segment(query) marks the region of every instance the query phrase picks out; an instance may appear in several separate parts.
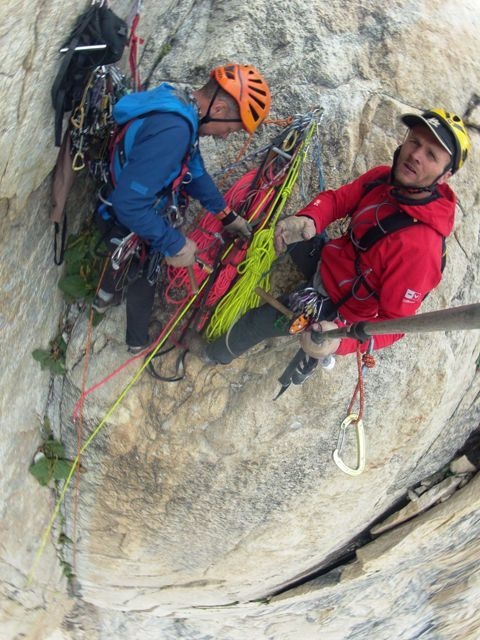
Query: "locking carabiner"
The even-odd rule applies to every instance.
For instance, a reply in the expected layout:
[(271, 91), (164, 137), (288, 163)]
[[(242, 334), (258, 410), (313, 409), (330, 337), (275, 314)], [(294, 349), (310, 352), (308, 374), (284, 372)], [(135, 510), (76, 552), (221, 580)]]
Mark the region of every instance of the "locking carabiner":
[[(358, 476), (365, 470), (365, 434), (363, 425), (363, 421), (359, 418), (358, 414), (352, 413), (345, 418), (341, 424), (339, 437), (336, 448), (333, 453), (333, 459), (336, 465), (345, 473), (352, 476)], [(354, 468), (350, 467), (344, 463), (340, 456), (340, 454), (346, 434), (346, 430), (352, 423), (356, 423), (357, 449), (357, 466)]]

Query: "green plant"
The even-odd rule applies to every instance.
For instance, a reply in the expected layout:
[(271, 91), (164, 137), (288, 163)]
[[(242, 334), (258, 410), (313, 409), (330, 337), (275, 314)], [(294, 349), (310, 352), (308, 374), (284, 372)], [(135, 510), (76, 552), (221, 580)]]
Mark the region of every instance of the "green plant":
[(29, 468), (30, 472), (42, 486), (47, 486), (52, 480), (57, 481), (66, 479), (70, 473), (73, 463), (66, 458), (66, 453), (63, 444), (52, 437), (48, 437), (38, 449), (33, 462)]
[(65, 364), (65, 359), (67, 344), (61, 334), (59, 335), (49, 342), (50, 347), (48, 350), (36, 349), (32, 353), (33, 358), (40, 363), (42, 370), (47, 369), (51, 371), (55, 375), (64, 375), (66, 371)]
[(102, 270), (103, 258), (97, 254), (102, 243), (99, 231), (89, 223), (77, 234), (71, 234), (68, 239), (65, 254), (65, 273), (60, 279), (58, 285), (64, 294), (67, 303), (71, 303), (79, 299), (92, 300), (94, 296)]

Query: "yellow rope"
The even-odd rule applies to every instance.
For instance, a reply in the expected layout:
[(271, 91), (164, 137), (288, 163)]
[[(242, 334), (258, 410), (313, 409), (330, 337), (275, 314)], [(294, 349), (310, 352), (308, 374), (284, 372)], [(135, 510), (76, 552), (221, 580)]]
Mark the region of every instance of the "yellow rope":
[(276, 256), (273, 242), (275, 225), (291, 193), (299, 174), (300, 168), (305, 158), (310, 140), (316, 127), (316, 123), (312, 123), (307, 135), (294, 159), (283, 184), (276, 196), (265, 219), (262, 223), (261, 228), (254, 233), (245, 258), (238, 266), (239, 278), (217, 305), (211, 317), (205, 333), (208, 340), (213, 340), (227, 332), (237, 319), (250, 309), (258, 306), (260, 299), (254, 290), (257, 286), (261, 286), (268, 291), (270, 287), (270, 270)]
[[(126, 385), (118, 397), (110, 407), (103, 418), (78, 451), (76, 456), (73, 461), (68, 475), (65, 481), (56, 503), (48, 524), (44, 531), (31, 569), (27, 578), (27, 586), (31, 585), (38, 564), (43, 554), (54, 524), (73, 476), (82, 456), (103, 427), (130, 390), (138, 380), (152, 359), (158, 351), (164, 344), (180, 321), (188, 311), (199, 294), (198, 292), (190, 299), (171, 325), (169, 329), (134, 374), (130, 380)], [(207, 283), (208, 279), (207, 277), (200, 287), (199, 293)]]
[(207, 339), (212, 340), (226, 332), (238, 318), (251, 308), (258, 306), (259, 298), (254, 289), (262, 282), (265, 289), (269, 289), (269, 271), (275, 257), (273, 242), (273, 227), (258, 231), (254, 235), (245, 259), (238, 265), (238, 272), (241, 276), (219, 303), (211, 317), (206, 332)]

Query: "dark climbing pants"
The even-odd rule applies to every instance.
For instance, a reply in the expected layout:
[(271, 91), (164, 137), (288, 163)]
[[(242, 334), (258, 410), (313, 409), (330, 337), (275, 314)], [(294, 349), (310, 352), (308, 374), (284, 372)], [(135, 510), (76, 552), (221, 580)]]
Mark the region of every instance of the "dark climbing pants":
[[(103, 276), (101, 287), (105, 292), (116, 295), (120, 297), (125, 286), (126, 288), (126, 311), (127, 317), (126, 342), (128, 346), (144, 346), (150, 343), (148, 332), (149, 324), (154, 302), (155, 286), (148, 283), (145, 275), (146, 271), (146, 264), (142, 267), (133, 262), (129, 269), (129, 273), (115, 271), (110, 264)], [(101, 232), (109, 252), (113, 252), (117, 248), (118, 244), (130, 231), (122, 225), (109, 220), (105, 221), (98, 213), (95, 220)]]
[[(206, 352), (209, 358), (218, 363), (227, 364), (254, 346), (267, 339), (289, 335), (289, 322), (286, 317), (269, 304), (265, 304), (259, 307), (250, 310), (232, 326), (228, 332), (206, 346)], [(309, 241), (300, 242), (290, 246), (289, 251), (293, 260), (308, 280), (312, 279), (317, 267), (321, 250), (325, 241), (325, 237), (317, 237)], [(333, 303), (328, 299), (322, 311), (322, 319), (326, 319), (336, 312)], [(277, 299), (288, 307), (290, 294), (284, 294)], [(311, 286), (311, 282), (303, 282), (296, 290)]]

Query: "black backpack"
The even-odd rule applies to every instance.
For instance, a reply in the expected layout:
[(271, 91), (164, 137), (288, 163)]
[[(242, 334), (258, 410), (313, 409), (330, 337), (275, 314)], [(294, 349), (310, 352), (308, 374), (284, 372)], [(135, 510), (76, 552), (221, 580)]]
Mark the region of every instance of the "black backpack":
[(60, 50), (63, 55), (60, 68), (52, 86), (51, 93), (52, 103), (55, 110), (55, 145), (60, 147), (62, 136), (62, 123), (64, 113), (71, 111), (76, 103), (80, 102), (88, 75), (97, 66), (110, 64), (116, 62), (121, 58), (128, 39), (128, 28), (126, 22), (120, 18), (104, 3), (95, 3), (86, 12), (79, 16), (69, 37)]

